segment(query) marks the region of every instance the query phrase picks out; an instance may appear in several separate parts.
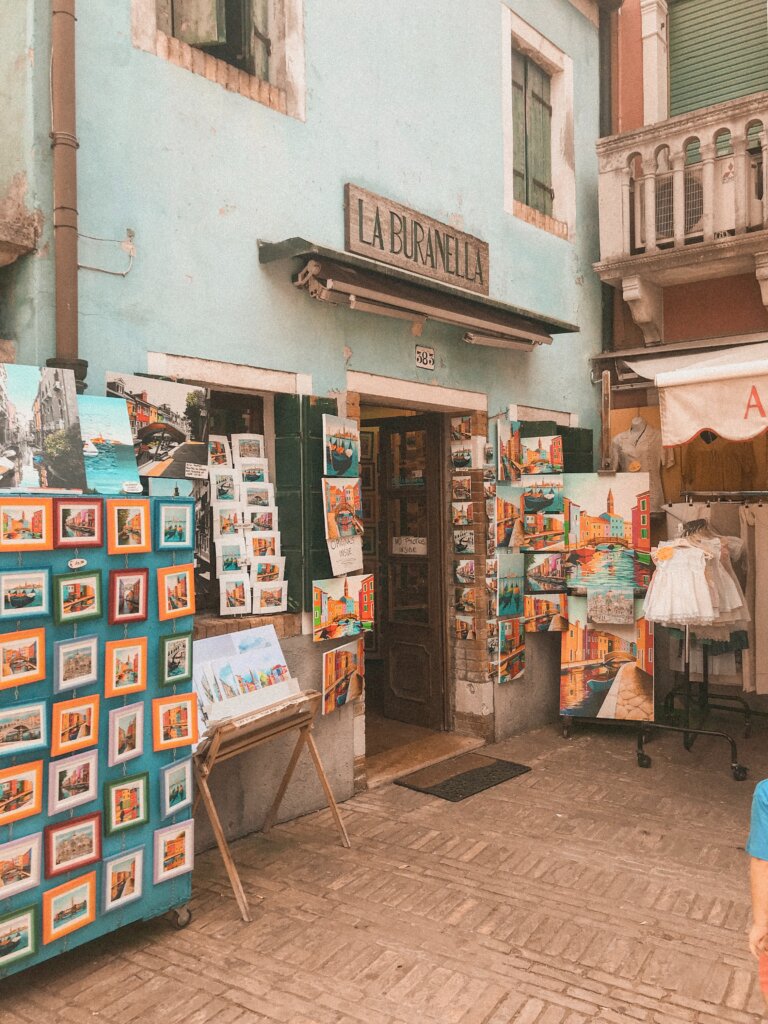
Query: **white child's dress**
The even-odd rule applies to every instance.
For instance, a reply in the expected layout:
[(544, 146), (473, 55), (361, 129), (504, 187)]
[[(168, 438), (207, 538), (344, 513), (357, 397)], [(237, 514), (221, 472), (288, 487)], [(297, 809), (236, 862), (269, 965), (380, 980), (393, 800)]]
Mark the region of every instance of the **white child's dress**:
[(644, 606), (644, 617), (649, 621), (667, 625), (710, 624), (716, 620), (717, 613), (706, 577), (706, 562), (714, 556), (702, 549), (672, 541), (657, 547), (651, 554), (656, 567), (646, 594)]

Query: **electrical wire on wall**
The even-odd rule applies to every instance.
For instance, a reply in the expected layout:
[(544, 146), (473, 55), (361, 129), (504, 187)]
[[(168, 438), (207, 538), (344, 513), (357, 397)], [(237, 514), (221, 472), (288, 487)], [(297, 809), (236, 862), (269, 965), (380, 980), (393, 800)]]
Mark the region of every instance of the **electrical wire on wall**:
[(135, 254), (135, 247), (134, 242), (135, 232), (129, 228), (124, 239), (107, 238), (78, 233), (79, 238), (95, 242), (117, 244), (128, 256), (128, 264), (125, 270), (113, 270), (91, 264), (78, 263), (78, 268), (124, 278), (131, 272), (133, 266)]

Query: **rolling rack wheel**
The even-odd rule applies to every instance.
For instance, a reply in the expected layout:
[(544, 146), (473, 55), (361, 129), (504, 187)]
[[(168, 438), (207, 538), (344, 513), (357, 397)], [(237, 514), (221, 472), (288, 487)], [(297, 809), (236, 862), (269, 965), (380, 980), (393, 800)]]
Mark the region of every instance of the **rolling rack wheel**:
[(650, 768), (652, 764), (652, 760), (647, 754), (643, 753), (638, 753), (637, 757), (638, 767), (643, 768)]
[(185, 905), (180, 907), (174, 908), (167, 913), (173, 925), (177, 930), (181, 930), (187, 927), (190, 923), (192, 919), (192, 913), (189, 906)]
[(747, 767), (739, 764), (732, 764), (731, 768), (734, 780), (738, 782), (746, 780), (748, 773)]
[(561, 716), (562, 735), (564, 739), (569, 739), (571, 735), (571, 720), (569, 716)]

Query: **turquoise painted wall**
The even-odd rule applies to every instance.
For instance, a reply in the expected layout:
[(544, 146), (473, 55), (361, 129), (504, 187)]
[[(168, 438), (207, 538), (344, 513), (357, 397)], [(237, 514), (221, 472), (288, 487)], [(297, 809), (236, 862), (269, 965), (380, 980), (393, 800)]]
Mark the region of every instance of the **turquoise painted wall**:
[[(491, 413), (511, 402), (577, 411), (584, 426), (597, 426), (597, 397), (589, 381), (588, 355), (600, 348), (600, 287), (590, 268), (597, 255), (598, 30), (566, 0), (512, 0), (511, 8), (574, 59), (577, 231), (573, 244), (526, 224), (503, 211), (502, 25), (500, 0), (390, 1), (383, 5), (341, 0), (305, 3), (307, 115), (305, 123), (272, 111), (131, 45), (130, 0), (79, 0), (77, 25), (80, 231), (119, 240), (128, 227), (135, 232), (136, 260), (126, 279), (80, 270), (81, 355), (88, 360), (91, 393), (102, 393), (104, 370), (145, 371), (147, 350), (203, 356), (312, 374), (315, 394), (344, 389), (346, 368), (490, 393)], [(343, 249), (343, 185), (348, 180), (457, 225), (490, 242), (492, 297), (580, 325), (581, 335), (562, 336), (532, 356), (464, 345), (459, 330), (429, 324), (421, 341), (437, 349), (437, 372), (416, 370), (413, 339), (406, 323), (327, 307), (291, 287), (289, 265), (259, 266), (256, 239), (275, 241), (296, 235)], [(17, 338), (20, 361), (35, 362), (53, 353), (50, 249), (0, 273), (0, 336)], [(40, 201), (49, 223), (47, 128), (47, 0), (33, 0), (38, 12), (28, 26), (36, 52), (34, 153), (23, 154), (27, 164), (42, 164)], [(128, 259), (117, 244), (83, 241), (80, 261), (120, 270)]]

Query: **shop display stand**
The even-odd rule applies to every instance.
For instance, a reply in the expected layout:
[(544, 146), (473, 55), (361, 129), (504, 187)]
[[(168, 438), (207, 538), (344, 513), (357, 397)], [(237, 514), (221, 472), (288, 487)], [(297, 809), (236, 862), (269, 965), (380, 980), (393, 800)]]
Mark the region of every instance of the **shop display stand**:
[(266, 834), (273, 826), (286, 791), (303, 749), (308, 749), (344, 847), (349, 848), (350, 842), (312, 734), (315, 718), (321, 706), (322, 696), (318, 691), (305, 691), (274, 706), (243, 714), (213, 725), (193, 756), (193, 766), (198, 788), (195, 807), (201, 799), (209, 817), (220, 852), (243, 920), (248, 922), (252, 920), (246, 896), (223, 829), (209, 785), (209, 778), (215, 766), (224, 761), (248, 752), (263, 743), (294, 730), (299, 730), (296, 743), (272, 804), (266, 816), (262, 831)]

